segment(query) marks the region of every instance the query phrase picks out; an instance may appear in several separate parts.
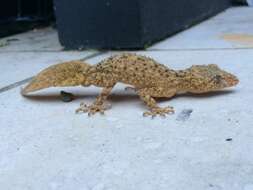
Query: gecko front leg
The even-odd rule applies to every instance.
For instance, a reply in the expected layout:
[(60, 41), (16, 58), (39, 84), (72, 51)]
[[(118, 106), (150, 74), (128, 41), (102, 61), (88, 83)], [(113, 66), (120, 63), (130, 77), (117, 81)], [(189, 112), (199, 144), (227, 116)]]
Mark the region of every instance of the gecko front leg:
[(148, 107), (149, 107), (150, 111), (147, 111), (143, 113), (143, 116), (152, 116), (152, 118), (156, 116), (157, 115), (164, 116), (167, 114), (174, 113), (174, 111), (173, 107), (168, 106), (164, 108), (160, 108), (157, 104), (157, 103), (153, 97), (171, 97), (175, 95), (175, 91), (173, 90), (166, 90), (159, 88), (148, 88), (146, 89), (140, 89), (138, 92), (138, 94)]
[(111, 107), (110, 104), (107, 104), (106, 106), (105, 102), (110, 94), (111, 91), (113, 87), (104, 87), (100, 95), (96, 98), (95, 102), (94, 102), (90, 105), (84, 104), (86, 103), (81, 103), (79, 108), (76, 111), (76, 113), (80, 113), (81, 112), (86, 113), (87, 111), (89, 116), (96, 114), (97, 112), (101, 112), (99, 113), (104, 114), (105, 111)]

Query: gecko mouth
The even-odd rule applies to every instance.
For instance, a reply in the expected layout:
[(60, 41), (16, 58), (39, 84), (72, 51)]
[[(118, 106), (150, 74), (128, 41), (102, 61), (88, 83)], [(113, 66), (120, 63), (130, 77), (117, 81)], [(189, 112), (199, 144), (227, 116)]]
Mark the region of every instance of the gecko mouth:
[(235, 86), (239, 83), (239, 81), (237, 77), (229, 73), (228, 72), (225, 76), (217, 75), (211, 79), (210, 83), (213, 84), (214, 88), (215, 91), (215, 89), (217, 90), (225, 88), (227, 88)]

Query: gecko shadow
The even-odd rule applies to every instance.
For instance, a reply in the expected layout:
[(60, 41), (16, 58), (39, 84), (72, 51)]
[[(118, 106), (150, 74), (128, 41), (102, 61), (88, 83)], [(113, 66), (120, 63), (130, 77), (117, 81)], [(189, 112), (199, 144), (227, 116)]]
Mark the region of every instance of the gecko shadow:
[[(96, 93), (92, 93), (94, 94), (79, 94), (77, 95), (73, 94), (74, 98), (73, 97), (73, 101), (67, 102), (62, 101), (61, 96), (60, 94), (55, 94), (39, 95), (35, 95), (37, 94), (27, 96), (25, 97), (32, 101), (37, 101), (50, 102), (54, 102), (59, 101), (64, 103), (68, 103), (72, 102), (76, 100), (80, 100), (85, 101), (86, 98), (93, 99), (94, 99), (100, 94)], [(130, 101), (137, 100), (139, 99), (138, 95), (132, 94), (113, 94), (108, 97), (108, 100), (113, 102)]]

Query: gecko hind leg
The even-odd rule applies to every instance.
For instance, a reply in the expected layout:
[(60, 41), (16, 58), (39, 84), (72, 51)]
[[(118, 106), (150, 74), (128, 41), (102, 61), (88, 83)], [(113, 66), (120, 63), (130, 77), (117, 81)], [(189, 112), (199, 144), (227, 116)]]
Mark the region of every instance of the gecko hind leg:
[(81, 103), (79, 108), (76, 111), (76, 113), (84, 113), (88, 112), (89, 117), (90, 116), (95, 114), (99, 112), (102, 114), (104, 114), (105, 111), (111, 108), (111, 106), (110, 104), (106, 104), (105, 102), (107, 99), (113, 87), (106, 87), (105, 89), (104, 87), (101, 93), (91, 105), (88, 105), (84, 103)]
[(173, 114), (174, 112), (174, 111), (173, 107), (168, 106), (164, 108), (162, 108), (158, 106), (156, 100), (155, 101), (154, 97), (166, 97), (168, 98), (174, 96), (176, 92), (175, 90), (166, 90), (159, 88), (149, 88), (145, 89), (142, 89), (138, 91), (138, 94), (148, 107), (149, 107), (150, 111), (147, 111), (143, 113), (143, 116), (152, 116), (152, 118), (158, 115), (165, 117), (167, 113), (168, 114)]

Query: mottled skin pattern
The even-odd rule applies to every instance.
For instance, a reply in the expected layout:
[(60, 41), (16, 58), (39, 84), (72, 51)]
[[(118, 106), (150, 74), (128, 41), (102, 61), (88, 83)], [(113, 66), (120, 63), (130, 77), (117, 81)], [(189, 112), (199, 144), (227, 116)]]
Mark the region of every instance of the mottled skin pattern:
[(112, 89), (117, 82), (121, 82), (132, 86), (131, 88), (135, 90), (139, 96), (146, 104), (150, 110), (144, 113), (144, 117), (149, 115), (153, 116), (160, 115), (165, 116), (165, 114), (174, 113), (173, 107), (160, 108), (157, 104), (154, 98), (163, 97), (169, 98), (179, 93), (184, 93), (188, 92), (193, 93), (203, 93), (220, 90), (229, 87), (235, 86), (239, 81), (234, 75), (222, 70), (216, 65), (212, 64), (208, 65), (196, 65), (184, 70), (177, 71), (170, 69), (150, 58), (134, 54), (122, 54), (108, 58), (93, 66), (79, 61), (75, 61), (58, 64), (50, 67), (44, 70), (37, 75), (30, 84), (25, 87), (22, 91), (23, 96), (29, 93), (37, 90), (55, 86), (76, 86), (80, 85), (87, 86), (94, 85), (103, 88), (102, 92), (96, 99), (92, 105), (81, 104), (80, 108), (77, 109), (77, 112), (87, 112), (91, 115), (97, 112), (103, 113), (109, 107), (104, 104)]

